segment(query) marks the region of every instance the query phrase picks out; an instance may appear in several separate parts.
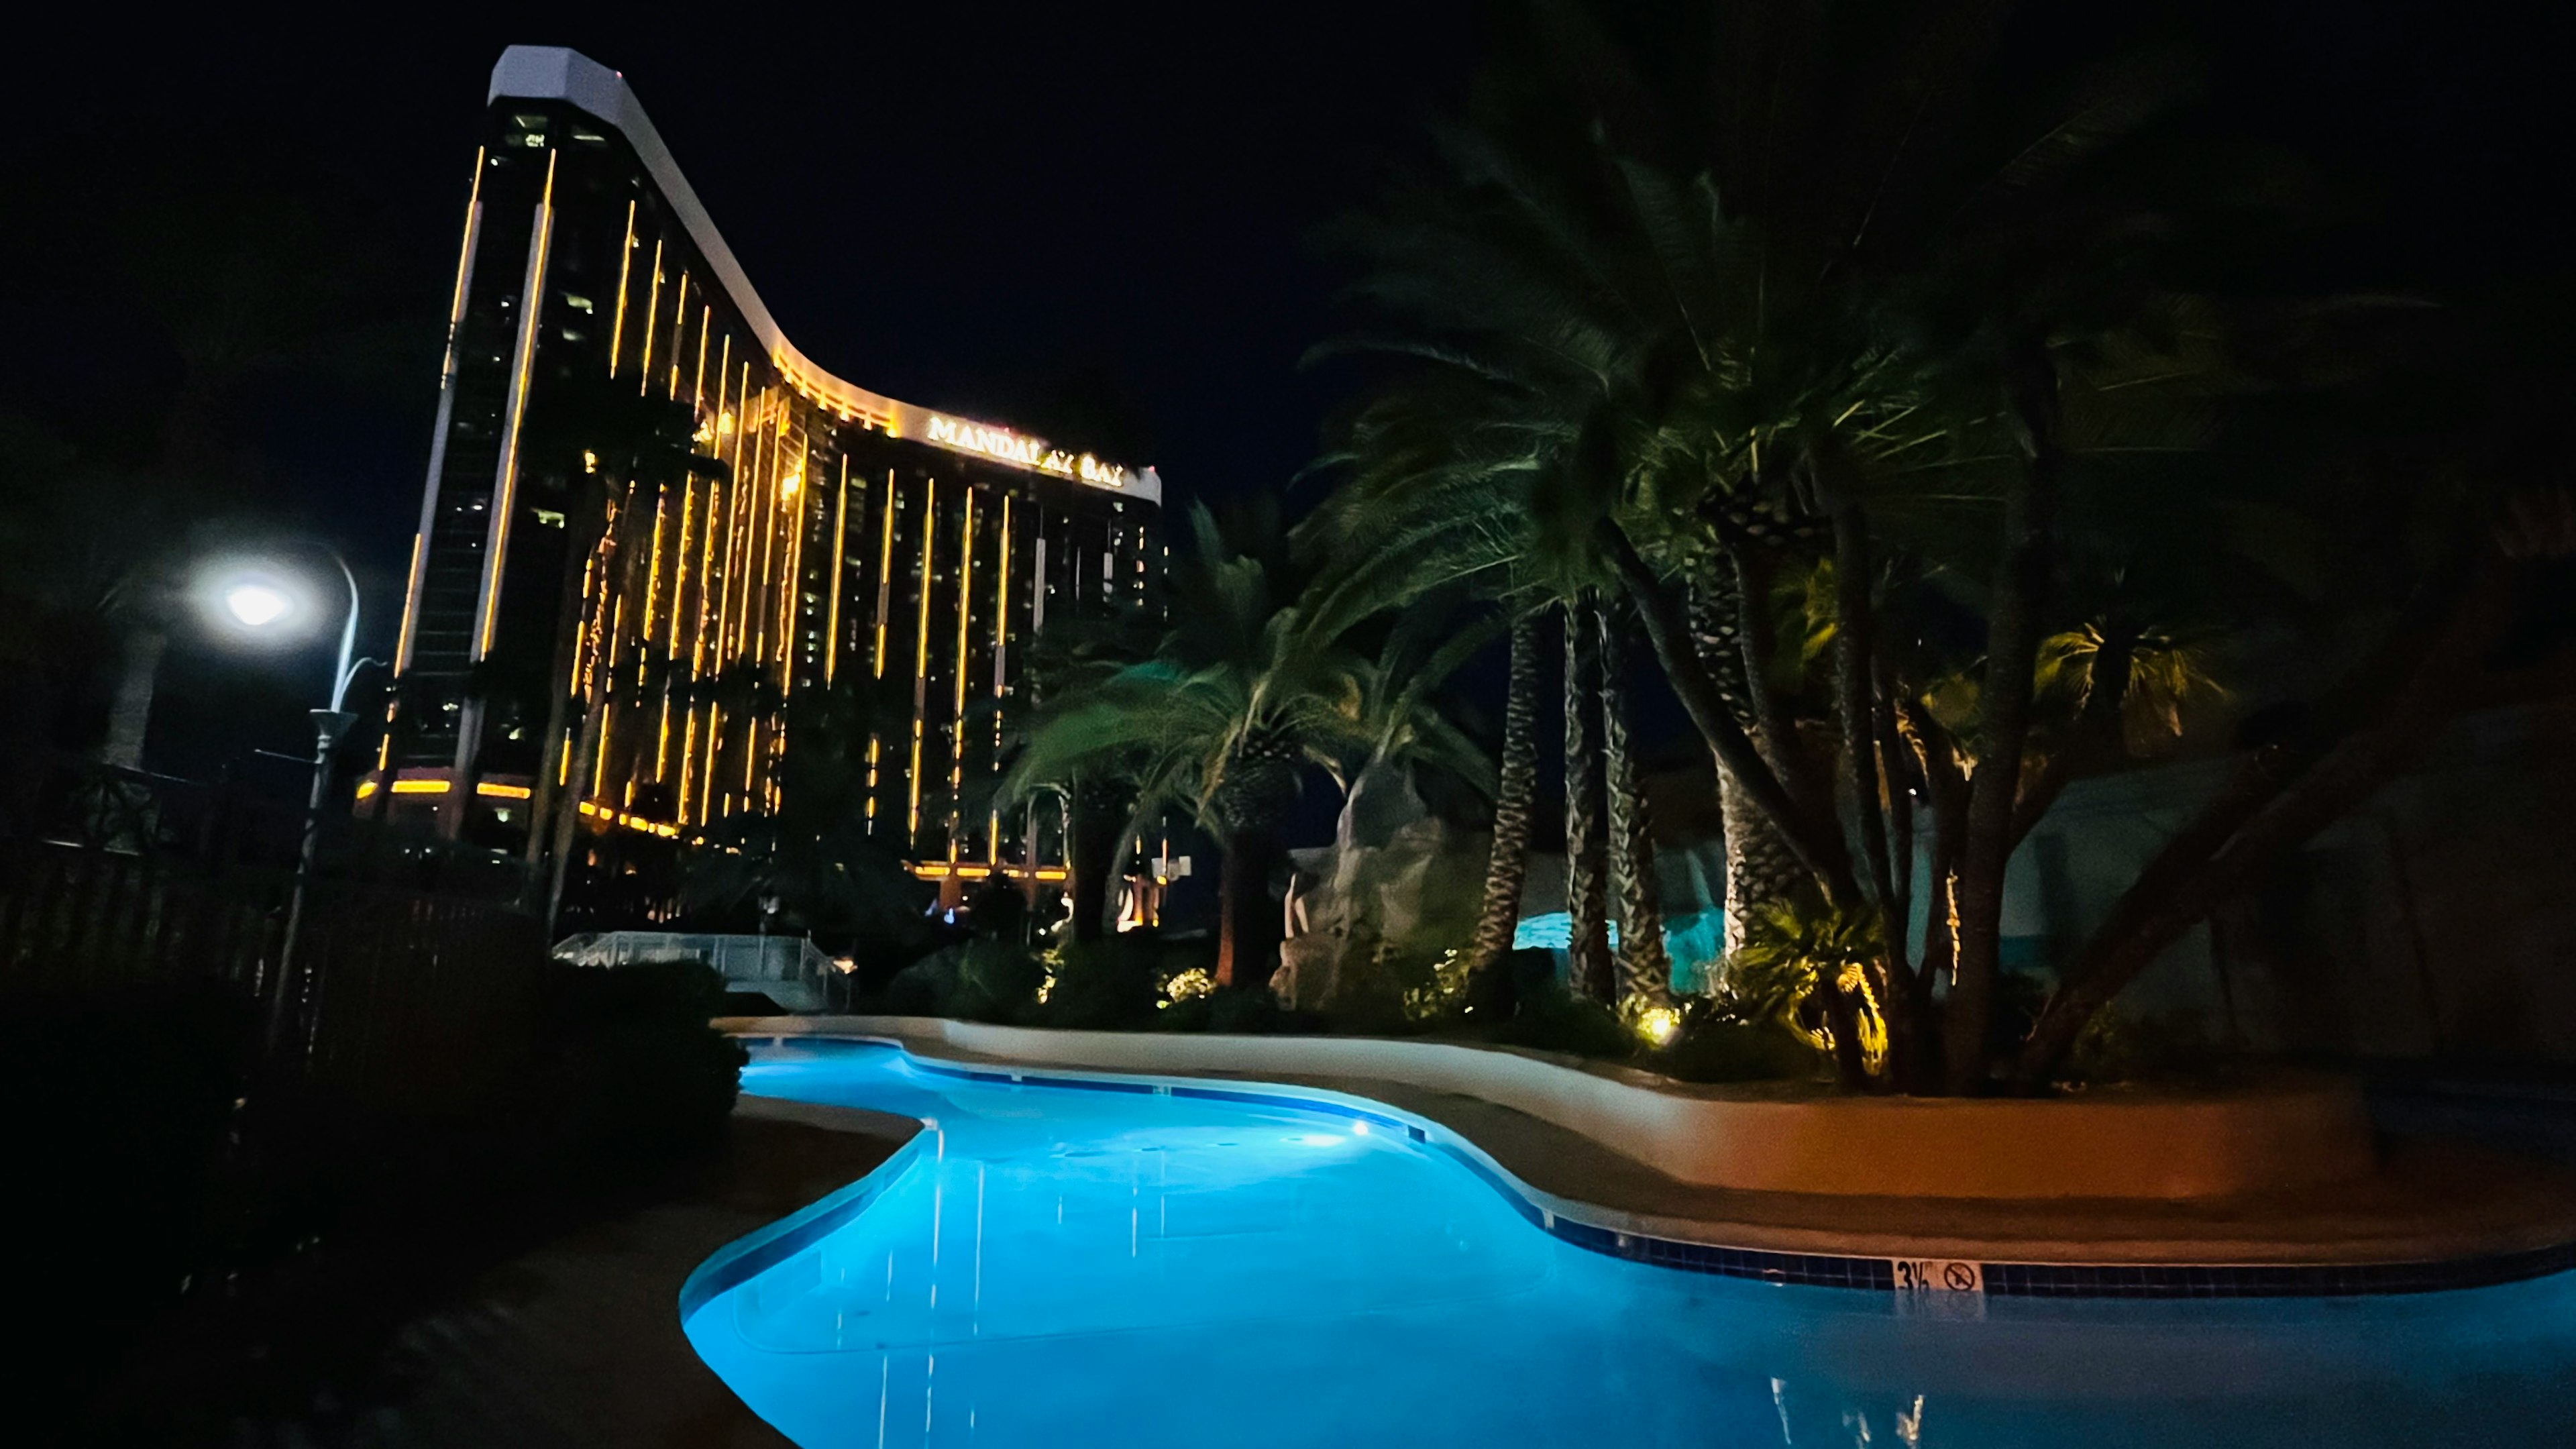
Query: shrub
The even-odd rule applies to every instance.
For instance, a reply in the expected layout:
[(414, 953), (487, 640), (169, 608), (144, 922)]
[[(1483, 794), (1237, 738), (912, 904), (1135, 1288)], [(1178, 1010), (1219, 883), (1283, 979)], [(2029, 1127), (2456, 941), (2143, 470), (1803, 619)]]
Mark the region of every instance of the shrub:
[(935, 952), (903, 968), (889, 980), (880, 1002), (887, 1014), (918, 1016), (947, 1016), (960, 990), (964, 952), (951, 946)]
[(1158, 1025), (1166, 1030), (1189, 1032), (1202, 1031), (1216, 1034), (1259, 1035), (1306, 1033), (1322, 1029), (1317, 1016), (1284, 1008), (1267, 988), (1221, 986), (1204, 993), (1177, 999), (1159, 1013)]
[(1046, 1025), (1082, 1029), (1131, 1029), (1155, 1027), (1166, 975), (1160, 942), (1147, 938), (1114, 937), (1091, 943), (1065, 942), (1050, 953), (1054, 970), (1036, 1018)]
[(968, 944), (958, 961), (956, 988), (948, 1004), (948, 1014), (970, 1019), (1008, 1023), (1027, 1019), (1035, 1009), (1046, 980), (1046, 967), (1036, 954), (1013, 939), (984, 938)]
[(668, 1155), (704, 1147), (721, 1136), (738, 1092), (740, 1069), (749, 1058), (739, 1044), (711, 1029), (709, 1019), (723, 1011), (722, 978), (703, 962), (645, 962), (612, 968), (551, 967), (544, 1002), (545, 1038), (554, 1049), (547, 1089), (570, 1148), (614, 1157)]
[(1519, 991), (1516, 1012), (1497, 1036), (1509, 1044), (1592, 1057), (1616, 1059), (1629, 1056), (1638, 1048), (1638, 1038), (1608, 1005), (1576, 994), (1552, 981)]
[(2065, 1076), (2068, 1081), (2085, 1084), (2104, 1084), (2205, 1075), (2219, 1068), (2220, 1053), (2200, 1012), (2185, 1007), (2162, 1013), (2124, 1009), (2116, 1004), (2096, 1014), (2079, 1035), (2069, 1052)]
[(1704, 1000), (1686, 1005), (1678, 1032), (1642, 1064), (1655, 1071), (1682, 1081), (1716, 1083), (1799, 1078), (1814, 1075), (1824, 1060), (1811, 1046), (1775, 1021), (1733, 1018)]

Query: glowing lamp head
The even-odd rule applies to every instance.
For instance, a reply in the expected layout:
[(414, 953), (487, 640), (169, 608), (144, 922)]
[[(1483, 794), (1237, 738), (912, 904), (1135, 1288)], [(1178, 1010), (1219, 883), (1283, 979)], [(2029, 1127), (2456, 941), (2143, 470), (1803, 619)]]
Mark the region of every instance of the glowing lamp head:
[(265, 583), (245, 582), (232, 585), (223, 592), (221, 601), (225, 612), (236, 622), (249, 629), (265, 629), (285, 618), (295, 608), (292, 599), (281, 590)]
[(238, 556), (211, 561), (199, 570), (191, 593), (199, 613), (212, 631), (241, 645), (266, 650), (302, 643), (320, 621), (312, 588), (300, 573), (259, 556)]
[(1679, 1013), (1668, 1007), (1655, 1007), (1640, 1013), (1637, 1024), (1639, 1032), (1651, 1043), (1659, 1046), (1669, 1043), (1677, 1033), (1680, 1025)]

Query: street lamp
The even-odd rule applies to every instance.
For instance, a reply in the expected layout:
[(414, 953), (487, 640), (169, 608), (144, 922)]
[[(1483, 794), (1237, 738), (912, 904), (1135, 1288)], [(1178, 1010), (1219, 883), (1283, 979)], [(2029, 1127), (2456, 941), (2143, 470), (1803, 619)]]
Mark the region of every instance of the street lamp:
[[(344, 709), (347, 690), (359, 668), (375, 660), (353, 657), (361, 600), (354, 573), (338, 551), (317, 542), (306, 545), (330, 558), (346, 587), (346, 602), (328, 707), (310, 711), (316, 738), (312, 779), (280, 961), (277, 986), (270, 1008), (266, 1037), (273, 1051), (284, 1035), (298, 991), (294, 975), (308, 883), (316, 862), (322, 812), (328, 801), (334, 754), (356, 717)], [(202, 571), (200, 593), (216, 626), (251, 642), (276, 646), (305, 636), (307, 623), (320, 612), (307, 579), (265, 557), (218, 560)]]

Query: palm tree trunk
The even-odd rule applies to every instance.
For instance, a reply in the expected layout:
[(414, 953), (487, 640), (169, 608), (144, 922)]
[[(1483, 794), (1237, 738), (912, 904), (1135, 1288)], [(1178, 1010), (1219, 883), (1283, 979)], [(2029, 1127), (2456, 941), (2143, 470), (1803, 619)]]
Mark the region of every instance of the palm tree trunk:
[(570, 723), (568, 718), (577, 682), (575, 677), (582, 610), (582, 570), (568, 548), (560, 582), (555, 646), (549, 684), (561, 683), (553, 692), (540, 742), (532, 785), (525, 859), (534, 880), (549, 848), (549, 826), (558, 802), (558, 771)]
[[(572, 689), (581, 690), (585, 678), (593, 682), (556, 817), (554, 852), (545, 912), (549, 938), (553, 936), (559, 918), (582, 804), (589, 798), (601, 736), (608, 714), (618, 703), (607, 661), (609, 656), (608, 632), (616, 616), (612, 602), (624, 594), (634, 550), (622, 547), (619, 532), (625, 510), (615, 510), (607, 517), (599, 545), (599, 577), (601, 588), (583, 669), (571, 682)], [(540, 761), (541, 778), (551, 762)]]
[(1767, 815), (1727, 771), (1721, 770), (1718, 779), (1725, 854), (1723, 949), (1729, 956), (1743, 946), (1745, 924), (1770, 904), (1794, 898), (1809, 876)]
[[(1808, 877), (1794, 850), (1753, 796), (1729, 769), (1719, 767), (1718, 784), (1725, 857), (1722, 952), (1729, 957), (1743, 946), (1745, 924), (1767, 906), (1794, 896)], [(1772, 759), (1771, 745), (1756, 723), (1747, 683), (1734, 575), (1720, 566), (1694, 580), (1687, 602), (1691, 642), (1726, 705), (1740, 723), (1760, 759)]]
[(1664, 942), (1663, 917), (1649, 809), (1630, 741), (1626, 651), (1618, 609), (1607, 604), (1599, 611), (1601, 687), (1610, 869), (1619, 904), (1620, 940), (1617, 958), (1621, 1004), (1637, 1011), (1665, 1006), (1670, 1002), (1671, 961)]
[(1490, 855), (1481, 911), (1471, 943), (1470, 972), (1490, 970), (1512, 947), (1526, 878), (1536, 780), (1536, 717), (1540, 677), (1535, 616), (1524, 613), (1513, 618), (1510, 631), (1509, 676), (1501, 760)]
[(1603, 759), (1593, 724), (1598, 717), (1600, 666), (1597, 629), (1592, 622), (1590, 603), (1578, 598), (1565, 604), (1564, 742), (1566, 803), (1565, 818), (1566, 897), (1570, 923), (1569, 985), (1575, 992), (1607, 1002), (1613, 988), (1605, 887), (1606, 859), (1603, 836)]
[(583, 715), (582, 727), (569, 772), (569, 777), (554, 823), (553, 859), (545, 910), (548, 937), (554, 936), (568, 877), (570, 860), (578, 835), (579, 807), (588, 796), (599, 737), (611, 701), (604, 698), (592, 702)]
[(1283, 911), (1270, 898), (1270, 882), (1282, 852), (1274, 829), (1254, 826), (1231, 831), (1223, 846), (1220, 880), (1220, 933), (1217, 978), (1219, 985), (1264, 988), (1277, 968), (1284, 925)]
[(1987, 660), (1980, 691), (1979, 766), (1971, 782), (1956, 888), (1957, 956), (1944, 1020), (1944, 1089), (1952, 1095), (1967, 1095), (1986, 1084), (1995, 987), (2000, 971), (2001, 914), (2032, 708), (2034, 671), (2051, 571), (2057, 562), (2054, 544), (2059, 463), (2056, 373), (2043, 345), (2030, 344), (2013, 380), (2012, 402), (2027, 435), (2027, 456), (2004, 493), (2002, 545), (1988, 621)]
[(1070, 877), (1072, 936), (1076, 942), (1097, 942), (1105, 934), (1107, 913), (1114, 903), (1111, 887), (1126, 815), (1113, 789), (1086, 776), (1075, 781), (1069, 792), (1067, 858)]

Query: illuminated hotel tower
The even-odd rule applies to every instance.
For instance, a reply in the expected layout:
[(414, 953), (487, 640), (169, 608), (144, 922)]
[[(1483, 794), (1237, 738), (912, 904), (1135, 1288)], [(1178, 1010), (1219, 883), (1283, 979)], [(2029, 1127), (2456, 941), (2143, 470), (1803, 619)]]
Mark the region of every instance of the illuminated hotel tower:
[[(961, 787), (996, 769), (997, 717), (1010, 713), (1024, 647), (1048, 618), (1140, 603), (1160, 586), (1159, 479), (997, 426), (897, 402), (842, 381), (808, 361), (778, 328), (620, 76), (565, 49), (511, 47), (495, 67), (465, 222), (442, 385), (396, 663), (398, 715), (361, 797), (499, 846), (523, 842), (533, 801), (588, 776), (580, 810), (610, 827), (683, 838), (724, 817), (774, 807), (794, 693), (868, 681), (877, 699), (910, 697), (910, 717), (870, 736), (869, 828), (924, 861), (1034, 869), (1061, 863), (1051, 812), (1007, 818), (954, 807)], [(598, 460), (561, 447), (565, 416), (597, 417), (629, 388), (687, 428), (724, 477), (671, 466), (628, 483), (570, 477)], [(581, 509), (614, 516), (603, 550)], [(573, 764), (594, 706), (585, 770)]]

